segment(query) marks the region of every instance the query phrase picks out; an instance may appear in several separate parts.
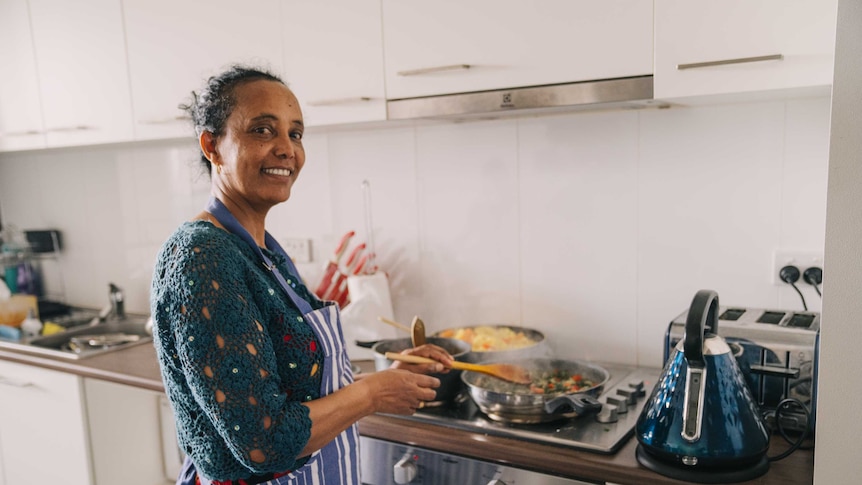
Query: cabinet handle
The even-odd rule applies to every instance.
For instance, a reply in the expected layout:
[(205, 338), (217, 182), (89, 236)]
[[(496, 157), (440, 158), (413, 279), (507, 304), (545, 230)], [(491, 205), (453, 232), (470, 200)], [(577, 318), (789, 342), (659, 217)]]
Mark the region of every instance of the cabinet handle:
[(139, 124), (152, 125), (157, 125), (168, 124), (178, 122), (186, 122), (191, 121), (191, 117), (187, 115), (180, 115), (178, 116), (160, 119), (144, 120), (137, 121)]
[(46, 130), (38, 130), (32, 129), (30, 130), (26, 130), (14, 132), (0, 132), (0, 137), (9, 137), (26, 136), (41, 135), (46, 134)]
[(14, 132), (0, 133), (0, 137), (23, 136), (40, 135), (55, 132), (66, 132), (85, 131), (96, 130), (96, 127), (83, 125), (76, 125), (78, 126), (73, 126), (49, 128), (45, 130), (29, 130)]
[(368, 102), (373, 99), (370, 97), (365, 97), (363, 96), (361, 97), (335, 98), (331, 99), (327, 99), (311, 101), (307, 103), (310, 106), (331, 106), (351, 104)]
[(85, 131), (96, 130), (98, 127), (83, 125), (79, 125), (75, 126), (70, 126), (49, 128), (45, 131), (49, 132), (68, 132)]
[(434, 73), (447, 71), (464, 70), (470, 69), (472, 66), (468, 64), (455, 64), (449, 65), (432, 67), (410, 70), (398, 71), (396, 75), (403, 76), (409, 76), (429, 74)]
[(754, 62), (758, 62), (774, 60), (783, 60), (783, 54), (774, 54), (772, 55), (760, 56), (740, 58), (712, 61), (683, 64), (678, 64), (676, 69), (682, 70), (706, 67)]
[(0, 384), (21, 388), (35, 387), (35, 383), (23, 381), (18, 381), (6, 378), (7, 377), (0, 376)]

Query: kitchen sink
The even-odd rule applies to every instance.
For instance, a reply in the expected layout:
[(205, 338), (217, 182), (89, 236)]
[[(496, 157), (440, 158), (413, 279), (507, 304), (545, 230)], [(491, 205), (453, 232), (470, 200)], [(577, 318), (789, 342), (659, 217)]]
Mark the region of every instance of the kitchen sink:
[(134, 318), (128, 318), (121, 320), (111, 320), (93, 325), (82, 325), (73, 327), (63, 332), (47, 336), (37, 337), (29, 340), (14, 342), (0, 340), (0, 346), (26, 352), (71, 359), (82, 359), (115, 351), (146, 343), (152, 342), (152, 337), (145, 327), (146, 319)]

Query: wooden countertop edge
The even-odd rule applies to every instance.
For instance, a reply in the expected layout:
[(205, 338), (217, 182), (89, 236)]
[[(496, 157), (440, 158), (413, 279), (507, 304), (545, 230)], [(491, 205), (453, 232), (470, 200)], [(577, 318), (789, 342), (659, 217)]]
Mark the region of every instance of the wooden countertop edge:
[(79, 360), (57, 358), (6, 349), (0, 349), (0, 360), (69, 373), (83, 377), (89, 377), (158, 392), (164, 392), (164, 388), (156, 361), (154, 351), (150, 345), (143, 344), (131, 348), (88, 358)]
[[(631, 438), (614, 454), (593, 453), (533, 443), (526, 446), (523, 441), (479, 433), (447, 428), (443, 433), (438, 425), (404, 420), (395, 416), (371, 415), (359, 421), (359, 430), (361, 435), (432, 450), (576, 479), (618, 483), (622, 485), (641, 485), (646, 482), (655, 485), (683, 485), (691, 482), (676, 480), (659, 474), (640, 465), (635, 456), (637, 441)], [(772, 463), (768, 473), (756, 479), (740, 483), (739, 485), (813, 484), (813, 450), (799, 450), (784, 461)], [(781, 438), (776, 436), (771, 440), (769, 456), (777, 455), (788, 447)]]
[(640, 485), (645, 479), (656, 485), (676, 485), (684, 483), (666, 478), (639, 467), (634, 460), (634, 449), (630, 442), (617, 453), (610, 455), (577, 451), (532, 443), (524, 447), (524, 442), (496, 436), (446, 428), (446, 433), (440, 433), (440, 427), (432, 424), (401, 421), (395, 417), (373, 415), (362, 419), (358, 424), (361, 435), (438, 451), (530, 470), (584, 480), (609, 481), (625, 485)]

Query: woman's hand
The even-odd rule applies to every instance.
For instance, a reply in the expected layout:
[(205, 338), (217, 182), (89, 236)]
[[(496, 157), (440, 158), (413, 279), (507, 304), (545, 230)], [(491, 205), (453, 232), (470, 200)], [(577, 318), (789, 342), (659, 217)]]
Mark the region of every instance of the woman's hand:
[(448, 372), (454, 359), (447, 351), (437, 345), (429, 344), (425, 344), (421, 346), (404, 350), (400, 354), (420, 356), (432, 359), (438, 362), (431, 364), (412, 364), (399, 361), (395, 361), (390, 367), (392, 369), (401, 369), (423, 374), (440, 373), (444, 373)]
[(360, 381), (363, 386), (367, 386), (368, 397), (374, 404), (374, 412), (397, 414), (412, 414), (419, 408), (423, 406), (425, 401), (431, 401), (436, 397), (435, 389), (441, 384), (438, 378), (397, 369), (391, 369), (369, 374)]

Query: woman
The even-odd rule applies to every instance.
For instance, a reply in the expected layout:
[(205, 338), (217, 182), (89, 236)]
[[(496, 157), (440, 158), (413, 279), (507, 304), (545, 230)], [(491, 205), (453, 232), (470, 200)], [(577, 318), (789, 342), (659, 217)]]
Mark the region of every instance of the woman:
[(404, 366), (354, 379), (345, 353), (337, 305), (319, 300), (305, 287), (290, 260), (265, 229), (266, 213), (274, 206), (287, 200), (305, 161), (302, 112), (294, 95), (277, 76), (251, 69), (235, 67), (209, 80), (204, 90), (185, 109), (191, 114), (199, 138), (202, 160), (211, 175), (211, 197), (205, 210), (178, 228), (162, 247), (154, 272), (151, 301), (156, 348), (167, 393), (176, 417), (179, 441), (188, 456), (177, 484), (359, 484), (357, 421), (375, 412), (409, 414), (432, 398), (440, 381), (423, 373), (437, 372), (451, 364), (451, 357), (442, 348), (427, 345), (411, 351), (439, 361), (429, 366)]

